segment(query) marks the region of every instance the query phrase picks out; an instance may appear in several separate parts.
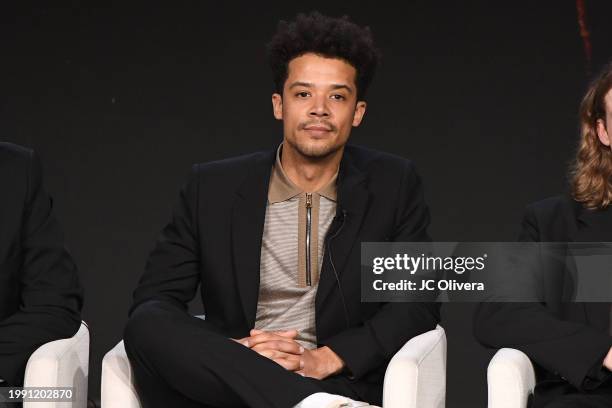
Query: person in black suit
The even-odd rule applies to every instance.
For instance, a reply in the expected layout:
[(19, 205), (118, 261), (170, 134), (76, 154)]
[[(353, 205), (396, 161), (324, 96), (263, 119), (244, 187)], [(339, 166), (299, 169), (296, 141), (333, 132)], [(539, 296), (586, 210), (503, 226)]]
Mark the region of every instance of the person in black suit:
[[(136, 386), (144, 407), (248, 407), (263, 408), (369, 406), (356, 400), (381, 404), (383, 376), (388, 362), (408, 339), (435, 328), (439, 320), (439, 305), (432, 303), (360, 303), (360, 243), (367, 241), (429, 241), (427, 230), (430, 220), (421, 182), (412, 163), (404, 158), (347, 144), (351, 128), (359, 125), (365, 112), (365, 91), (372, 78), (378, 57), (370, 32), (343, 18), (332, 18), (316, 13), (298, 16), (295, 22), (282, 22), (268, 49), (277, 89), (272, 98), (274, 117), (283, 121), (284, 139), (279, 149), (194, 166), (169, 223), (162, 232), (135, 293), (124, 335), (126, 350), (134, 370)], [(187, 315), (187, 303), (194, 297), (199, 284), (206, 320)]]
[[(497, 348), (508, 347), (519, 349), (528, 355), (536, 369), (537, 384), (532, 405), (537, 408), (586, 407), (612, 407), (612, 310), (609, 303), (568, 303), (562, 293), (572, 293), (572, 282), (566, 267), (564, 278), (551, 284), (543, 303), (519, 304), (488, 303), (480, 305), (475, 316), (475, 335), (484, 345)], [(602, 72), (592, 83), (581, 104), (582, 135), (576, 159), (572, 169), (572, 195), (550, 198), (528, 206), (523, 220), (520, 241), (529, 242), (612, 242), (612, 158), (610, 125), (612, 121), (612, 62)]]
[(0, 377), (2, 386), (22, 386), (26, 364), (31, 354), (44, 343), (73, 336), (77, 331), (81, 322), (82, 290), (78, 280), (77, 269), (70, 255), (65, 248), (63, 235), (53, 211), (52, 200), (43, 187), (40, 162), (33, 151), (8, 143), (0, 143), (0, 190), (2, 194), (0, 201)]

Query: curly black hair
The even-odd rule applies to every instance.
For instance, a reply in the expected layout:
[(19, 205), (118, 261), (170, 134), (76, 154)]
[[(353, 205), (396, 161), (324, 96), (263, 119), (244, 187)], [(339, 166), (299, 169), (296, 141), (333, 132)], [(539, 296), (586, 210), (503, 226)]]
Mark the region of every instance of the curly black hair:
[(288, 64), (293, 59), (307, 53), (312, 53), (331, 58), (339, 58), (346, 61), (356, 69), (357, 73), (356, 82), (358, 99), (362, 101), (373, 78), (380, 56), (380, 51), (375, 47), (372, 35), (369, 27), (361, 27), (356, 24), (347, 16), (336, 18), (323, 15), (316, 11), (307, 14), (299, 13), (294, 21), (290, 22), (281, 20), (278, 25), (277, 31), (267, 46), (269, 63), (273, 72), (275, 92), (282, 94), (283, 87), (288, 75)]

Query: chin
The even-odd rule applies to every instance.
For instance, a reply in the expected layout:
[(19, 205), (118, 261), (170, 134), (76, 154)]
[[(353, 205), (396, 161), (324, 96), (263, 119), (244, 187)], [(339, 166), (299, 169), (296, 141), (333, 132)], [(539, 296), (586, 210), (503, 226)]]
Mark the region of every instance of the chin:
[(311, 143), (300, 143), (296, 146), (296, 150), (302, 155), (309, 158), (314, 159), (320, 159), (325, 158), (337, 152), (342, 146), (338, 146), (333, 144), (327, 143)]

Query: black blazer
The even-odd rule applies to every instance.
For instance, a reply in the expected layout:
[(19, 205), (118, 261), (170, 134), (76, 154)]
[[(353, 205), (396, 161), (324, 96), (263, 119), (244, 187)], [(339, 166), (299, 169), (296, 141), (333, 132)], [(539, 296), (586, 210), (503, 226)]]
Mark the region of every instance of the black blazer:
[(13, 385), (21, 385), (27, 360), (36, 348), (47, 342), (72, 336), (79, 329), (82, 294), (77, 277), (77, 270), (63, 243), (63, 236), (52, 209), (52, 200), (42, 187), (40, 164), (33, 151), (7, 143), (0, 143), (0, 378)]
[[(561, 282), (555, 282), (554, 288), (547, 288), (544, 303), (521, 304), (483, 303), (477, 308), (474, 327), (476, 338), (485, 345), (496, 348), (511, 347), (525, 352), (535, 364), (538, 381), (546, 380), (568, 382), (581, 391), (593, 389), (608, 381), (609, 373), (602, 367), (603, 359), (612, 345), (612, 338), (608, 332), (610, 307), (608, 303), (575, 303), (563, 302), (563, 293), (571, 293), (573, 281), (567, 272)], [(611, 226), (612, 210), (598, 211), (588, 210), (567, 195), (544, 200), (528, 206), (523, 220), (520, 241), (529, 242), (601, 242), (612, 241), (612, 230), (605, 226)]]
[[(360, 298), (360, 243), (367, 241), (428, 241), (429, 212), (424, 200), (422, 184), (411, 162), (400, 157), (350, 145), (345, 148), (339, 171), (337, 212), (325, 239), (325, 252), (315, 304), (317, 340), (320, 346), (327, 345), (343, 359), (355, 378), (373, 401), (380, 401), (384, 371), (389, 360), (408, 339), (434, 328), (439, 320), (439, 305), (410, 303), (361, 303)], [(132, 310), (147, 300), (163, 300), (186, 308), (201, 282), (201, 295), (207, 320), (226, 336), (236, 338), (247, 336), (254, 326), (258, 296), (261, 246), (270, 175), (275, 159), (275, 150), (211, 163), (195, 165), (187, 184), (182, 190), (171, 221), (164, 229), (147, 263), (146, 270), (135, 292)], [(332, 267), (332, 259), (340, 281), (338, 286)]]

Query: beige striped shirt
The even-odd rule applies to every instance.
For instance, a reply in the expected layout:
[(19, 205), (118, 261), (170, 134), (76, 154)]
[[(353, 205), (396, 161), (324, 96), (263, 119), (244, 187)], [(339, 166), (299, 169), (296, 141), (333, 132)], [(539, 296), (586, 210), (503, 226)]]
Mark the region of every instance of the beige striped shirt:
[(310, 349), (316, 348), (315, 299), (324, 249), (324, 238), (335, 214), (336, 202), (335, 176), (327, 186), (317, 192), (311, 193), (310, 252), (310, 285), (307, 284), (307, 260), (306, 247), (308, 233), (307, 222), (307, 193), (299, 189), (285, 174), (280, 161), (281, 145), (277, 153), (277, 158), (271, 175), (260, 258), (260, 283), (255, 328), (268, 331), (294, 329), (298, 330), (297, 342)]

